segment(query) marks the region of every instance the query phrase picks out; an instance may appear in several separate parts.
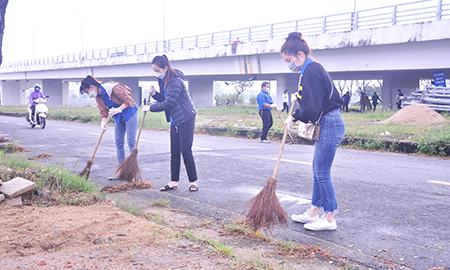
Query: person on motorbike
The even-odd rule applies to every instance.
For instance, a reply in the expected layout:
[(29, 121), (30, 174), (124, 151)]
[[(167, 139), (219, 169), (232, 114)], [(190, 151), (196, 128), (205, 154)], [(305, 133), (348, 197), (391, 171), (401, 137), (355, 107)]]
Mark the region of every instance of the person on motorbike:
[(29, 109), (30, 107), (29, 114), (29, 119), (31, 122), (35, 122), (34, 119), (35, 110), (37, 102), (35, 101), (40, 98), (45, 99), (47, 99), (46, 98), (41, 91), (42, 87), (38, 84), (35, 84), (33, 87), (34, 91), (30, 94), (28, 98), (29, 104)]

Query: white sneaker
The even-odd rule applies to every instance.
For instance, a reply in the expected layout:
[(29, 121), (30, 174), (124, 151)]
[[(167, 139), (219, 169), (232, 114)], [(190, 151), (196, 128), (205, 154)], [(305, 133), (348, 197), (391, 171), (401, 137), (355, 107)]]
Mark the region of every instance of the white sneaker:
[(335, 220), (331, 222), (328, 221), (325, 217), (326, 216), (322, 216), (321, 218), (313, 222), (305, 224), (304, 227), (305, 229), (313, 231), (320, 231), (335, 230), (337, 229), (337, 225)]
[(309, 223), (317, 221), (319, 219), (319, 215), (311, 216), (309, 214), (308, 210), (303, 213), (304, 214), (295, 215), (291, 215), (291, 219), (296, 222), (303, 223)]

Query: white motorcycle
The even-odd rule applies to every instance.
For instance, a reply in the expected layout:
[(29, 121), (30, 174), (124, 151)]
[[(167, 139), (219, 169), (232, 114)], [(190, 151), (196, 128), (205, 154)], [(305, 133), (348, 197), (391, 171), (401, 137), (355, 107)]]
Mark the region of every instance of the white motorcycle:
[[(26, 117), (27, 122), (30, 124), (31, 128), (33, 128), (37, 125), (38, 125), (43, 129), (45, 128), (46, 124), (46, 120), (48, 116), (48, 108), (46, 104), (48, 100), (43, 98), (39, 98), (34, 100), (35, 104), (36, 103), (35, 107), (35, 111), (34, 115), (31, 115), (32, 113), (31, 108), (31, 106), (28, 107), (28, 115), (32, 116), (31, 117), (27, 116)], [(49, 96), (45, 97), (48, 98)]]

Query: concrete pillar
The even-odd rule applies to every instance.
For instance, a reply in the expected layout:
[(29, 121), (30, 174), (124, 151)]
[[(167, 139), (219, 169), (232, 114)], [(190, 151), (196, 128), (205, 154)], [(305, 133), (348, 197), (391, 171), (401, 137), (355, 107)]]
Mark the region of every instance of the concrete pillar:
[(17, 106), (21, 104), (20, 83), (17, 79), (12, 81), (2, 81), (1, 84), (1, 105), (12, 105)]
[(383, 105), (391, 109), (395, 107), (395, 98), (397, 93), (397, 89), (401, 89), (403, 94), (407, 96), (412, 92), (419, 88), (419, 78), (409, 77), (383, 77), (383, 85), (381, 94), (381, 98), (383, 101)]
[(140, 105), (141, 107), (143, 98), (142, 95), (142, 90), (139, 86), (139, 78), (131, 77), (127, 77), (129, 78), (118, 78), (113, 80), (124, 84), (125, 84), (131, 88), (132, 90), (132, 95), (134, 100), (139, 107)]
[(44, 80), (42, 81), (43, 91), (46, 96), (51, 96), (48, 100), (48, 105), (51, 106), (60, 106), (67, 105), (68, 99), (68, 83), (58, 79), (47, 79), (49, 80)]
[(276, 88), (277, 94), (277, 98), (276, 102), (277, 106), (279, 109), (283, 108), (282, 96), (285, 90), (288, 90), (289, 96), (298, 90), (298, 76), (289, 74), (283, 74), (277, 76), (277, 90)]
[(190, 78), (188, 82), (188, 89), (193, 100), (195, 107), (208, 107), (214, 105), (213, 88), (213, 81), (212, 79), (197, 77), (199, 78)]

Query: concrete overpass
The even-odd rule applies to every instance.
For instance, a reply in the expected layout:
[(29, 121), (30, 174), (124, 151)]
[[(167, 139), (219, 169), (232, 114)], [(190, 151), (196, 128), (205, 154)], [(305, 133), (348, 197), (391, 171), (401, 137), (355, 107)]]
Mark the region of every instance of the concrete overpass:
[[(213, 104), (213, 82), (225, 80), (245, 80), (250, 78), (260, 80), (276, 80), (278, 94), (285, 89), (294, 90), (297, 84), (297, 76), (291, 73), (279, 55), (279, 50), (288, 32), (301, 31), (313, 50), (313, 56), (325, 66), (335, 80), (376, 79), (383, 79), (382, 99), (392, 106), (396, 88), (412, 90), (419, 86), (419, 79), (431, 79), (435, 72), (443, 72), (450, 78), (450, 0), (428, 0), (387, 7), (268, 25), (162, 41), (27, 60), (14, 63), (5, 63), (0, 70), (2, 105), (18, 105), (24, 99), (19, 90), (29, 88), (34, 82), (41, 82), (46, 93), (53, 96), (52, 101), (54, 105), (67, 104), (68, 88), (68, 81), (76, 81), (90, 74), (102, 79), (115, 79), (128, 84), (134, 89), (135, 97), (140, 101), (139, 80), (155, 80), (150, 62), (154, 56), (165, 52), (173, 62), (173, 66), (183, 71), (186, 75), (193, 98), (197, 106), (208, 106)], [(232, 41), (239, 37), (241, 43), (233, 50)]]

